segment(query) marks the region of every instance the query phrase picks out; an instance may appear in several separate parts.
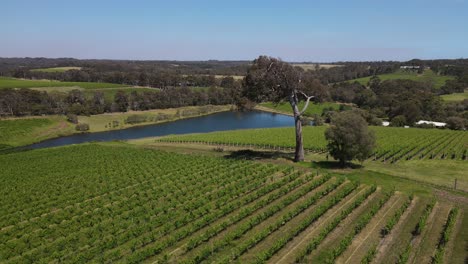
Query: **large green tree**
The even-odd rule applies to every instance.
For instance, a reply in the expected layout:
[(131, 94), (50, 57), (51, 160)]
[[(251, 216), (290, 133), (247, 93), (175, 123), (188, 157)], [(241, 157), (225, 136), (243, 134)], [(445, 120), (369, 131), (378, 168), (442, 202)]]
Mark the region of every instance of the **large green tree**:
[(373, 149), (375, 146), (375, 137), (372, 131), (368, 130), (367, 122), (359, 115), (350, 111), (345, 111), (334, 116), (330, 127), (325, 132), (325, 136), (328, 142), (327, 147), (330, 154), (344, 166), (349, 161), (356, 159), (362, 162), (371, 154)]
[[(253, 61), (243, 82), (243, 96), (255, 102), (273, 101), (277, 103), (287, 101), (291, 106), (295, 122), (295, 131), (296, 139), (295, 156), (294, 161), (304, 161), (304, 154), (302, 130), (302, 126), (301, 119), (308, 106), (310, 101), (315, 96), (310, 96), (305, 93), (310, 93), (313, 87), (304, 84), (316, 83), (314, 85), (322, 85), (307, 78), (313, 78), (309, 75), (305, 75), (303, 71), (295, 67), (290, 64), (275, 58), (265, 56), (261, 56)], [(306, 101), (302, 109), (299, 109), (299, 103), (301, 99), (305, 99)]]

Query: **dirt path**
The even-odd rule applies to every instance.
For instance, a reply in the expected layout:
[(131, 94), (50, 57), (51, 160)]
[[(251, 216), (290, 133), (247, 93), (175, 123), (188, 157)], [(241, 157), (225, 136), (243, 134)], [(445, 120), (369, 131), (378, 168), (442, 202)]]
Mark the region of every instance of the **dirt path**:
[[(268, 216), (260, 222), (254, 225), (250, 228), (238, 238), (230, 242), (230, 248), (224, 247), (209, 257), (214, 260), (216, 257), (226, 255), (225, 251), (229, 251), (231, 247), (235, 246), (250, 238), (251, 234), (256, 234), (272, 223), (276, 220), (292, 210), (297, 206), (301, 204), (309, 198), (324, 190), (329, 186), (337, 179), (333, 177), (331, 179), (314, 189), (299, 197), (286, 206)], [(218, 242), (223, 240), (225, 236), (230, 234), (235, 231), (238, 227), (246, 224), (253, 219), (265, 213), (273, 207), (281, 204), (286, 198), (301, 190), (297, 189), (289, 192), (273, 202), (257, 211), (249, 216), (244, 218), (235, 224), (228, 227), (224, 230), (203, 243), (200, 247), (197, 247), (187, 252), (185, 252), (179, 257), (183, 259), (190, 259), (195, 256), (208, 245)], [(337, 190), (343, 187), (348, 182), (344, 182), (326, 196), (331, 195)]]
[(398, 243), (402, 241), (398, 241), (401, 237), (402, 230), (403, 226), (407, 224), (407, 221), (411, 213), (413, 213), (416, 206), (420, 200), (418, 197), (415, 197), (410, 204), (390, 233), (383, 239), (381, 241), (377, 247), (377, 251), (376, 256), (373, 263), (382, 263), (384, 260), (389, 258), (391, 253), (393, 253), (388, 251), (394, 243)]
[(433, 208), (426, 221), (426, 227), (421, 234), (413, 238), (411, 242), (411, 246), (413, 250), (411, 250), (407, 263), (413, 263), (413, 261), (416, 255), (418, 255), (420, 249), (420, 245), (422, 240), (422, 237), (428, 232), (427, 229), (432, 227), (435, 217), (438, 211), (439, 211), (440, 205), (437, 201)]
[[(210, 225), (199, 230), (190, 236), (182, 240), (174, 246), (171, 247), (166, 250), (171, 258), (176, 258), (181, 255), (185, 254), (185, 248), (188, 244), (189, 240), (193, 238), (203, 234), (212, 227), (222, 223), (239, 214), (240, 211), (244, 208), (252, 206), (259, 202), (259, 200), (263, 200), (265, 199), (277, 191), (278, 189), (267, 193), (243, 206), (237, 209), (221, 218), (218, 219)], [(285, 197), (281, 196), (276, 199), (272, 201), (267, 205), (257, 210), (247, 217), (251, 217), (251, 215), (256, 215), (260, 212), (266, 210), (265, 208), (277, 203)], [(297, 186), (292, 190), (288, 193), (292, 193), (296, 192), (305, 186), (307, 182), (302, 183)], [(320, 179), (323, 175), (313, 177), (313, 181)], [(299, 178), (307, 177), (308, 174), (302, 174)], [(322, 184), (328, 184), (331, 179)], [(229, 228), (233, 225), (231, 223), (228, 228)], [(222, 233), (226, 233), (226, 230), (221, 232)], [(241, 220), (242, 222), (245, 218)]]
[(336, 261), (336, 263), (359, 263), (362, 258), (366, 253), (371, 246), (378, 243), (380, 239), (380, 234), (379, 230), (385, 225), (386, 221), (391, 214), (395, 212), (402, 203), (404, 198), (402, 194), (396, 191), (395, 196), (396, 198), (390, 203), (385, 205), (372, 219), (367, 225), (353, 240), (351, 244), (345, 252)]
[[(380, 188), (375, 192), (362, 203), (359, 207), (354, 210), (330, 233), (327, 236), (309, 256), (307, 256), (306, 263), (317, 263), (324, 260), (320, 258), (323, 257), (323, 253), (333, 249), (341, 240), (343, 237), (352, 232), (352, 229), (356, 220), (361, 215), (369, 210), (369, 208), (383, 196)], [(394, 196), (389, 200), (394, 199)]]
[(459, 210), (454, 227), (454, 229), (448, 242), (445, 246), (444, 263), (453, 263), (455, 262), (451, 261), (452, 258), (452, 254), (454, 249), (456, 236), (460, 231), (462, 227), (463, 217), (463, 210)]
[(305, 230), (298, 236), (296, 237), (274, 256), (272, 258), (269, 262), (272, 263), (290, 263), (294, 262), (294, 258), (296, 253), (301, 249), (316, 235), (320, 232), (322, 227), (323, 227), (341, 212), (345, 207), (351, 203), (360, 195), (366, 190), (366, 187), (362, 188), (349, 198), (344, 199), (337, 205), (331, 209)]
[(430, 222), (428, 221), (425, 229), (420, 236), (420, 240), (418, 245), (413, 244), (413, 248), (416, 249), (415, 254), (410, 256), (408, 263), (430, 263), (431, 261), (432, 255), (439, 241), (441, 233), (451, 207), (449, 204), (442, 203), (438, 203), (434, 208), (433, 212), (434, 214), (430, 216)]

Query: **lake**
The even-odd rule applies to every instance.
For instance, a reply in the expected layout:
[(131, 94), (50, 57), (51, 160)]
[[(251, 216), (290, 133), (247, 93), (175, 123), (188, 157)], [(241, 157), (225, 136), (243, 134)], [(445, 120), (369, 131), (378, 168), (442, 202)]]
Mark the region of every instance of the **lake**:
[(24, 149), (32, 149), (52, 147), (96, 141), (102, 141), (125, 140), (168, 135), (173, 134), (202, 133), (207, 132), (242, 129), (283, 127), (294, 126), (294, 122), (293, 117), (279, 114), (258, 111), (242, 112), (237, 112), (229, 111), (204, 116), (185, 119), (165, 123), (135, 127), (121, 130), (114, 130), (102, 132), (77, 134), (48, 140), (27, 146), (21, 148)]

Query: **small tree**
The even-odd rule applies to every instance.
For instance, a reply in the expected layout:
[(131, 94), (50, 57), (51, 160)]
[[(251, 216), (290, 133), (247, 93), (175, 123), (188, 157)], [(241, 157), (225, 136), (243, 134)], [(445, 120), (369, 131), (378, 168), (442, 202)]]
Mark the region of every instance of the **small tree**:
[(405, 116), (401, 115), (398, 115), (391, 119), (391, 121), (390, 126), (395, 127), (401, 127), (405, 126), (407, 122)]
[(339, 161), (341, 166), (345, 165), (347, 161), (357, 159), (362, 162), (370, 156), (375, 145), (375, 137), (373, 132), (368, 130), (367, 122), (359, 115), (350, 111), (346, 111), (338, 114), (333, 118), (331, 126), (325, 131), (325, 136), (328, 142), (327, 146), (328, 150), (332, 157)]

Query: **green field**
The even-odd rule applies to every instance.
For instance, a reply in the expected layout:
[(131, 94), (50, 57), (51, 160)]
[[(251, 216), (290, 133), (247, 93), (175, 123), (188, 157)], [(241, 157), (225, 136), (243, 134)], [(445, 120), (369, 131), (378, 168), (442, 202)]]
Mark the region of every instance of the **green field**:
[[(205, 106), (192, 106), (176, 108), (160, 109), (141, 111), (131, 111), (123, 113), (109, 113), (97, 115), (85, 116), (79, 116), (79, 122), (86, 123), (90, 125), (90, 132), (98, 132), (119, 129), (123, 129), (138, 125), (146, 125), (164, 122), (174, 121), (180, 119), (205, 115), (218, 112), (227, 111), (231, 109), (231, 105), (226, 105), (216, 106), (209, 105)], [(137, 116), (143, 121), (136, 124), (130, 124), (125, 121), (132, 116)]]
[[(432, 190), (428, 188), (425, 195), (410, 195), (423, 187), (409, 180), (402, 191), (395, 191), (390, 183), (379, 185), (379, 179), (389, 177), (380, 173), (364, 172), (363, 178), (375, 177), (378, 186), (358, 182), (359, 173), (349, 175), (321, 173), (297, 167), (198, 155), (184, 155), (120, 143), (101, 144), (87, 144), (0, 155), (0, 261), (7, 263), (57, 262), (74, 263), (106, 262), (139, 263), (145, 262), (192, 263), (278, 263), (310, 263), (339, 262), (360, 263), (374, 247), (379, 253), (374, 257), (379, 263), (393, 263), (402, 255), (409, 253), (414, 261), (426, 263), (437, 252), (448, 263), (463, 263), (466, 257), (467, 203), (438, 197), (434, 205)], [(447, 244), (437, 245), (442, 235), (446, 234)], [(455, 213), (450, 213), (453, 208), (459, 208)], [(419, 234), (413, 233), (418, 225)], [(384, 229), (387, 235), (381, 236)]]
[(114, 88), (127, 87), (129, 86), (118, 84), (105, 83), (83, 82), (65, 82), (45, 80), (35, 80), (17, 79), (4, 77), (0, 77), (0, 89), (9, 88), (29, 88), (52, 87), (77, 87), (85, 89)]
[(468, 90), (466, 90), (462, 93), (457, 93), (442, 95), (443, 100), (449, 102), (459, 102), (468, 99)]
[(30, 71), (41, 72), (65, 72), (71, 70), (81, 70), (81, 67), (53, 67), (51, 68), (45, 68), (33, 69)]
[[(397, 72), (388, 74), (382, 74), (377, 76), (383, 81), (388, 80), (402, 79), (406, 79), (415, 81), (428, 82), (433, 84), (436, 89), (444, 85), (447, 80), (452, 80), (455, 78), (451, 76), (436, 75), (432, 70), (425, 70), (423, 74), (417, 74), (416, 72), (399, 70)], [(350, 82), (356, 81), (363, 85), (367, 85), (371, 77), (365, 77), (352, 80)]]
[[(322, 114), (324, 109), (328, 109), (331, 108), (335, 110), (339, 110), (340, 106), (341, 105), (337, 103), (326, 102), (322, 103), (310, 103), (305, 113), (307, 115), (311, 115), (316, 114), (320, 115)], [(290, 104), (288, 103), (281, 103), (277, 104), (269, 102), (265, 103), (263, 103), (259, 104), (259, 106), (268, 108), (278, 112), (292, 114), (292, 110)], [(300, 102), (299, 105), (301, 111), (304, 106), (305, 102)]]
[[(468, 154), (468, 133), (465, 131), (459, 131), (432, 129), (402, 128), (383, 127), (371, 127), (371, 130), (375, 132), (377, 143), (375, 151), (369, 158), (371, 160), (394, 163), (400, 161), (414, 159), (441, 159), (464, 160)], [(164, 137), (157, 140), (168, 142), (206, 142), (216, 144), (225, 144), (235, 146), (255, 146), (265, 148), (293, 148), (295, 143), (294, 136), (294, 128), (272, 128), (270, 129), (260, 129), (240, 130), (216, 132), (201, 134), (177, 135)], [(325, 126), (317, 127), (305, 127), (303, 130), (305, 149), (313, 152), (322, 153), (326, 152), (326, 141), (324, 136)]]
[[(303, 68), (305, 70), (315, 70), (316, 68), (316, 63), (293, 63), (292, 65), (294, 66)], [(335, 67), (341, 67), (344, 65), (332, 64), (319, 64), (319, 69), (329, 69)]]
[(43, 140), (64, 135), (68, 135), (74, 133), (74, 126), (66, 121), (65, 117), (55, 116), (50, 116), (43, 118), (28, 118), (22, 119), (0, 120), (0, 150), (31, 144)]

